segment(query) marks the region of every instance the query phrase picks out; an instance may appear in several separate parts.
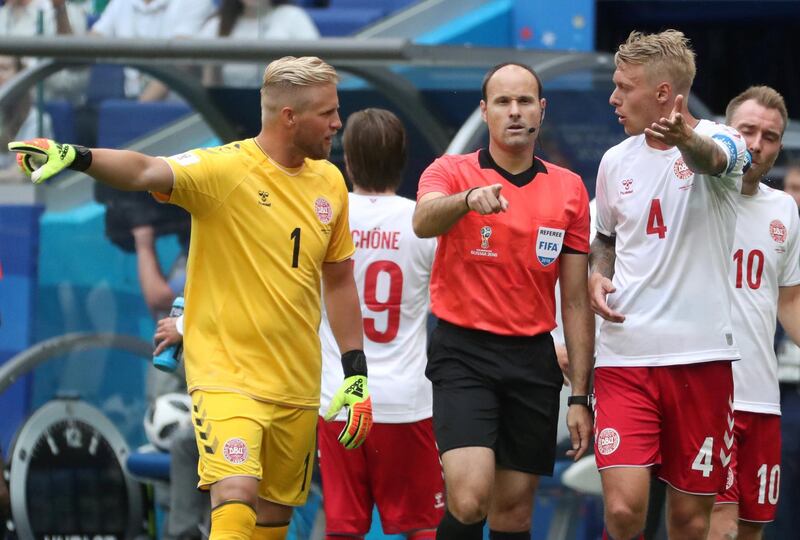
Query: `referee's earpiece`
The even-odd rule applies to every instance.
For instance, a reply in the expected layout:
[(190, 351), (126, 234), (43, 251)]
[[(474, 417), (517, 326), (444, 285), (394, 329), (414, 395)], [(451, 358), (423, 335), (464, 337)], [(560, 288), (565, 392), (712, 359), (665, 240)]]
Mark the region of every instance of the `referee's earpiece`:
[(545, 118), (545, 115), (546, 109), (543, 108), (541, 112), (540, 125), (542, 124)]

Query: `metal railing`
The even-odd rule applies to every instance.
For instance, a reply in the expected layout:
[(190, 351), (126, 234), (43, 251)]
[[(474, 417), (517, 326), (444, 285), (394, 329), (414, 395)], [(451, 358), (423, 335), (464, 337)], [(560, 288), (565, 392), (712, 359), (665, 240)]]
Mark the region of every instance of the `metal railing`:
[(165, 40), (112, 39), (95, 37), (57, 36), (36, 38), (0, 38), (0, 54), (35, 57), (47, 59), (26, 70), (11, 83), (0, 89), (0, 107), (14, 100), (51, 74), (63, 68), (89, 65), (96, 62), (116, 63), (134, 67), (162, 81), (197, 110), (220, 138), (226, 142), (235, 138), (236, 130), (213, 103), (199, 81), (171, 68), (177, 62), (259, 62), (288, 55), (316, 55), (324, 58), (338, 69), (364, 79), (408, 117), (436, 153), (444, 153), (450, 143), (451, 133), (438, 119), (439, 113), (426, 104), (417, 88), (389, 67), (487, 68), (498, 63), (512, 61), (530, 64), (544, 80), (569, 71), (611, 64), (609, 54), (478, 47), (417, 45), (406, 39), (378, 38), (328, 38), (296, 41), (258, 40), (183, 39)]

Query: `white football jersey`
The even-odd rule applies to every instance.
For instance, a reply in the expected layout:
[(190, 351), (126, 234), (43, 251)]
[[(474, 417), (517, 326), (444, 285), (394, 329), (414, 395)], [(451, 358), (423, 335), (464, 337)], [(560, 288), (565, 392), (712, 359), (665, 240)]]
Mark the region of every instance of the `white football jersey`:
[(739, 358), (739, 351), (734, 340), (731, 318), (731, 291), (727, 283), (730, 251), (736, 227), (736, 197), (740, 190), (743, 169), (749, 166), (749, 156), (743, 139), (736, 130), (702, 119), (695, 128), (696, 133), (711, 137), (724, 151), (729, 163), (720, 176), (695, 174), (688, 168), (677, 148), (658, 150), (647, 145), (644, 135), (629, 138), (607, 151), (600, 164), (597, 180), (597, 232), (616, 239), (616, 260), (613, 281), (616, 292), (607, 296), (608, 306), (626, 316), (624, 323), (602, 322), (597, 348), (596, 366), (663, 366)]
[(733, 321), (735, 336), (741, 351), (742, 361), (734, 363), (734, 409), (759, 413), (780, 414), (780, 397), (777, 373), (777, 361), (773, 346), (776, 324), (779, 287), (800, 285), (800, 221), (796, 204), (791, 196), (761, 184), (756, 194), (752, 196), (739, 195), (738, 216), (729, 277), (733, 290)]
[[(358, 195), (350, 193), (350, 229), (356, 249), (354, 257), (354, 274), (358, 289), (364, 323), (364, 348), (368, 363), (369, 385), (375, 423), (406, 423), (432, 417), (432, 386), (425, 376), (430, 273), (436, 247), (436, 239), (419, 239), (411, 229), (415, 202), (399, 196)], [(339, 350), (329, 325), (327, 316), (324, 312), (320, 332), (323, 362), (320, 412), (324, 414), (336, 390), (344, 379)], [(346, 418), (343, 412), (339, 418)]]

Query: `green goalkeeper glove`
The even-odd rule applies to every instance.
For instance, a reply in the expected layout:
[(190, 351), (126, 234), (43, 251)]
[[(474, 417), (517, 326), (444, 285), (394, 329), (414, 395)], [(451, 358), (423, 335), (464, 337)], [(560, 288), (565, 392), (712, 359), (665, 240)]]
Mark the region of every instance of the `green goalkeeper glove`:
[(363, 351), (350, 351), (342, 356), (345, 379), (334, 395), (325, 416), (325, 420), (329, 421), (335, 418), (339, 411), (346, 406), (348, 410), (347, 420), (343, 429), (338, 438), (339, 442), (347, 449), (354, 449), (360, 446), (365, 440), (372, 426), (372, 409), (371, 400), (368, 389), (366, 371), (366, 361)]
[(34, 183), (38, 184), (49, 179), (66, 168), (78, 171), (85, 171), (91, 164), (92, 158), (91, 151), (87, 148), (77, 145), (61, 144), (49, 139), (38, 138), (24, 141), (15, 141), (8, 143), (8, 150), (17, 153), (17, 163), (24, 173), (31, 178)]

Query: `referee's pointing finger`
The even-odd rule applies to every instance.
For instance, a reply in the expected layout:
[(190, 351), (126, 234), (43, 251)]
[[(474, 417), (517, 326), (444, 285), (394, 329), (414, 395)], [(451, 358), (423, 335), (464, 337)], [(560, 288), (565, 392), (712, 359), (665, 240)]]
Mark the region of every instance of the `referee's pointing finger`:
[(509, 203), (507, 199), (501, 194), (502, 195), (499, 195), (498, 199), (500, 203), (500, 207), (502, 211), (506, 211), (508, 209)]

